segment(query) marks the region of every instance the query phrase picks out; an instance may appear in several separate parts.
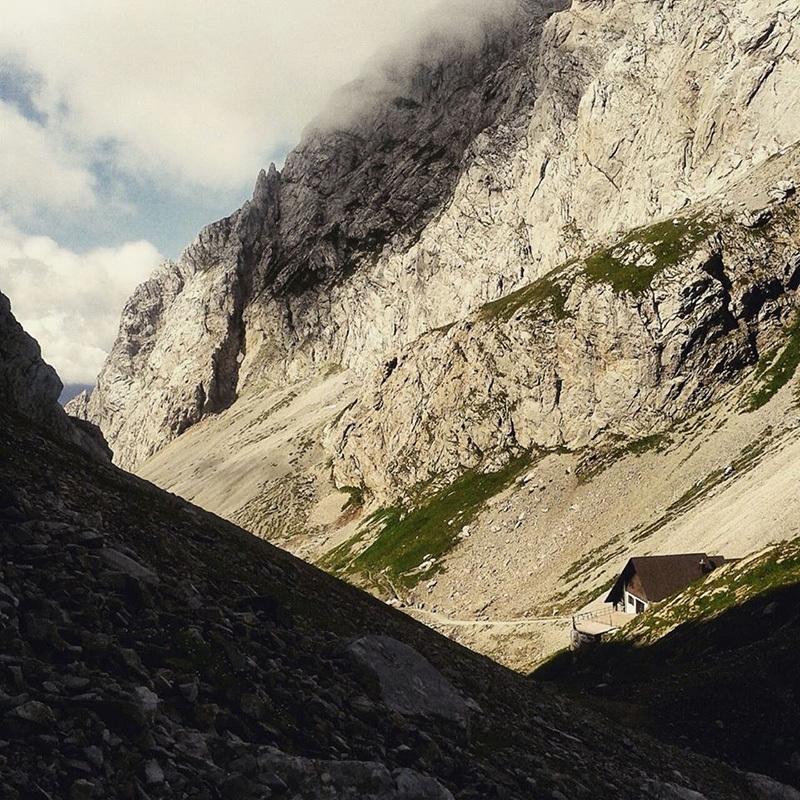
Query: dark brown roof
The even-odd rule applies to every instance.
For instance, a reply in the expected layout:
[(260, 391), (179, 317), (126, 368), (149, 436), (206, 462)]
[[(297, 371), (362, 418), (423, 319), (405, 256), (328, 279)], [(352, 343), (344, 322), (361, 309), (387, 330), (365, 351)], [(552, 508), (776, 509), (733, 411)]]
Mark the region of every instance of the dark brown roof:
[(681, 590), (693, 582), (705, 576), (710, 571), (724, 563), (725, 559), (720, 556), (709, 556), (705, 553), (636, 557), (630, 559), (604, 602), (620, 602), (624, 588), (634, 574), (638, 575), (647, 602), (658, 602)]

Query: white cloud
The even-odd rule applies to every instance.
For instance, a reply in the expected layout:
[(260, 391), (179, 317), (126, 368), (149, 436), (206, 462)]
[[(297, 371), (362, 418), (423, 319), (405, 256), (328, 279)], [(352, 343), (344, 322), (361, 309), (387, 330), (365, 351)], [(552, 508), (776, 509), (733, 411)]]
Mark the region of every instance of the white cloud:
[(129, 242), (115, 248), (99, 248), (82, 255), (60, 247), (51, 238), (27, 236), (9, 225), (0, 226), (0, 290), (10, 298), (14, 314), (23, 326), (40, 344), (45, 360), (54, 366), (65, 383), (93, 383), (116, 335), (122, 308), (136, 285), (145, 280), (162, 259), (155, 247), (146, 241)]
[(46, 118), (81, 143), (113, 142), (119, 163), (130, 172), (217, 188), (232, 187), (252, 178), (272, 151), (296, 141), (302, 129), (338, 85), (354, 77), (369, 56), (401, 38), (438, 0), (225, 0), (142, 0), (125, 4), (96, 0), (0, 0), (0, 51), (42, 77), (34, 101)]
[(25, 216), (33, 209), (42, 207), (58, 209), (91, 207), (95, 203), (94, 178), (88, 169), (80, 163), (80, 159), (64, 145), (53, 131), (27, 119), (10, 105), (0, 102), (0, 204), (15, 211), (18, 216)]

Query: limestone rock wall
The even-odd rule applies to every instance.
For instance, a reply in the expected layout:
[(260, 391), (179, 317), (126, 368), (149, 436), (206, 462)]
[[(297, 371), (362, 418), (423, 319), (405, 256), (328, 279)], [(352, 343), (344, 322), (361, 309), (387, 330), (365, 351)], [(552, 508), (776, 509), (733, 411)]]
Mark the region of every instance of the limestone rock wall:
[(444, 47), (409, 70), (392, 62), (335, 101), (348, 115), (329, 112), (312, 126), (281, 172), (260, 177), (254, 198), (232, 217), (207, 228), (176, 265), (170, 265), (135, 295), (125, 312), (120, 336), (86, 412), (114, 442), (120, 464), (132, 467), (208, 413), (224, 408), (252, 386), (299, 381), (333, 361), (367, 377), (395, 350), (431, 330), (449, 324), (621, 232), (715, 194), (757, 165), (797, 141), (800, 134), (800, 64), (793, 28), (800, 9), (798, 0), (737, 1), (576, 2), (566, 11), (563, 3), (520, 3), (513, 16), (487, 22), (472, 47)]
[[(796, 198), (769, 203), (758, 213), (706, 208), (629, 235), (622, 243), (562, 269), (445, 330), (429, 333), (391, 358), (331, 436), (339, 485), (363, 485), (389, 501), (418, 484), (455, 477), (466, 468), (500, 466), (511, 456), (531, 449), (582, 448), (606, 433), (635, 440), (664, 431), (675, 420), (695, 412), (739, 380), (747, 368), (783, 339), (785, 327), (794, 319), (800, 275), (800, 230)], [(768, 165), (765, 186), (776, 186), (772, 196), (781, 197), (784, 175), (799, 172), (795, 154)]]
[(123, 310), (118, 337), (89, 400), (81, 399), (67, 406), (70, 412), (98, 424), (114, 447), (117, 463), (130, 468), (202, 418), (226, 407), (235, 399), (241, 348), (244, 334), (242, 316), (252, 277), (252, 266), (260, 257), (276, 221), (279, 178), (275, 170), (260, 174), (253, 198), (235, 215), (205, 228), (177, 262), (165, 262), (148, 281), (139, 286)]

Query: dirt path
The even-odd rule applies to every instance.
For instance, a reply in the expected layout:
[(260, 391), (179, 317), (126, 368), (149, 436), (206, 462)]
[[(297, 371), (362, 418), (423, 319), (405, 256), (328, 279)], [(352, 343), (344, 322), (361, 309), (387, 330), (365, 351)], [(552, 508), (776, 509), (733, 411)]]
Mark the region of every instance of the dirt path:
[(414, 608), (405, 608), (406, 612), (418, 621), (431, 627), (465, 646), (482, 653), (510, 668), (528, 675), (535, 665), (550, 654), (569, 645), (571, 638), (572, 616), (525, 617), (502, 619), (452, 618), (443, 613)]
[(449, 617), (439, 612), (434, 612), (421, 609), (404, 609), (409, 615), (427, 624), (434, 624), (452, 627), (472, 627), (515, 628), (521, 625), (561, 622), (572, 622), (572, 616), (527, 617), (512, 619), (495, 620), (487, 619), (459, 619)]

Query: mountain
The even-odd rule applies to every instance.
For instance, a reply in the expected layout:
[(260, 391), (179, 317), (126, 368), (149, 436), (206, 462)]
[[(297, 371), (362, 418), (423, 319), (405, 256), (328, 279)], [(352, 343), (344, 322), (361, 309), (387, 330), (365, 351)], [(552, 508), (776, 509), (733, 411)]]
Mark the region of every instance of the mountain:
[(312, 125), (280, 174), (274, 169), (259, 176), (252, 200), (230, 217), (206, 228), (175, 264), (168, 263), (134, 295), (123, 313), (120, 335), (90, 401), (88, 416), (102, 427), (123, 466), (135, 466), (206, 415), (219, 412), (255, 386), (296, 382), (337, 363), (365, 375), (395, 349), (538, 277), (619, 232), (676, 213), (688, 203), (713, 194), (758, 163), (796, 141), (795, 3), (640, 3), (619, 0), (573, 4), (518, 2), (509, 13), (488, 16), (470, 41), (441, 44), (435, 33), (409, 53), (399, 53), (335, 101), (333, 110)]
[(364, 484), (383, 498), (396, 499), (403, 490), (459, 474), (463, 468), (507, 460), (509, 453), (565, 448), (574, 452), (612, 433), (630, 441), (664, 433), (672, 424), (709, 406), (765, 354), (784, 341), (793, 324), (800, 278), (800, 230), (796, 191), (800, 176), (800, 149), (790, 148), (711, 201), (689, 207), (680, 214), (631, 232), (610, 246), (560, 266), (532, 284), (485, 307), (463, 321), (424, 336), (395, 355), (391, 370), (373, 380), (361, 400), (341, 418), (335, 434), (335, 477), (341, 485)]
[[(554, 798), (558, 797), (775, 800), (792, 796), (790, 788), (766, 777), (743, 772), (615, 725), (593, 711), (463, 648), (387, 606), (223, 520), (73, 447), (69, 435), (31, 420), (31, 402), (40, 390), (35, 371), (20, 372), (2, 351), (3, 386), (10, 380), (28, 392), (5, 399), (0, 411), (0, 618), (0, 789), (6, 798), (68, 797), (77, 800), (99, 797), (318, 798), (380, 798), (384, 800), (447, 800), (451, 798)], [(38, 411), (45, 415), (56, 405), (50, 390), (39, 396)]]
[(0, 292), (0, 405), (9, 413), (13, 413), (69, 442), (82, 451), (102, 461), (110, 461), (112, 455), (99, 429), (93, 424), (82, 419), (70, 417), (57, 403), (64, 386), (54, 369), (43, 361), (38, 343), (26, 333), (13, 315), (9, 299)]
[[(537, 48), (543, 19), (557, 4), (522, 3), (510, 16), (489, 14), (466, 53), (460, 40), (448, 43), (434, 33), (410, 53), (402, 51), (389, 58), (377, 74), (345, 89), (326, 116), (312, 125), (279, 174), (274, 168), (259, 175), (252, 200), (230, 217), (206, 228), (175, 264), (168, 263), (137, 291), (123, 312), (120, 335), (89, 402), (89, 417), (100, 422), (116, 449), (119, 464), (132, 467), (204, 416), (229, 406), (247, 383), (281, 383), (296, 377), (311, 374), (332, 362), (377, 360), (353, 342), (357, 324), (344, 325), (357, 303), (361, 308), (362, 345), (384, 350), (386, 330), (369, 346), (371, 318), (364, 315), (362, 283), (368, 274), (359, 267), (372, 262), (384, 248), (406, 250), (449, 200), (474, 137), (489, 126), (498, 125), (531, 103), (529, 52)], [(185, 360), (185, 343), (191, 343), (192, 359)], [(344, 307), (334, 295), (345, 293)], [(375, 294), (371, 303), (385, 303)]]
[[(252, 199), (231, 216), (207, 227), (176, 263), (167, 263), (134, 294), (123, 312), (120, 333), (93, 392), (70, 403), (70, 412), (100, 426), (121, 465), (366, 588), (469, 644), (523, 671), (564, 641), (571, 612), (595, 597), (632, 552), (710, 551), (736, 556), (797, 534), (797, 493), (777, 491), (795, 481), (798, 251), (797, 207), (799, 122), (797, 1), (543, 2), (492, 3), (459, 34), (448, 25), (391, 54), (334, 99), (279, 170), (259, 174)], [(722, 495), (748, 520), (743, 527), (728, 512)]]

